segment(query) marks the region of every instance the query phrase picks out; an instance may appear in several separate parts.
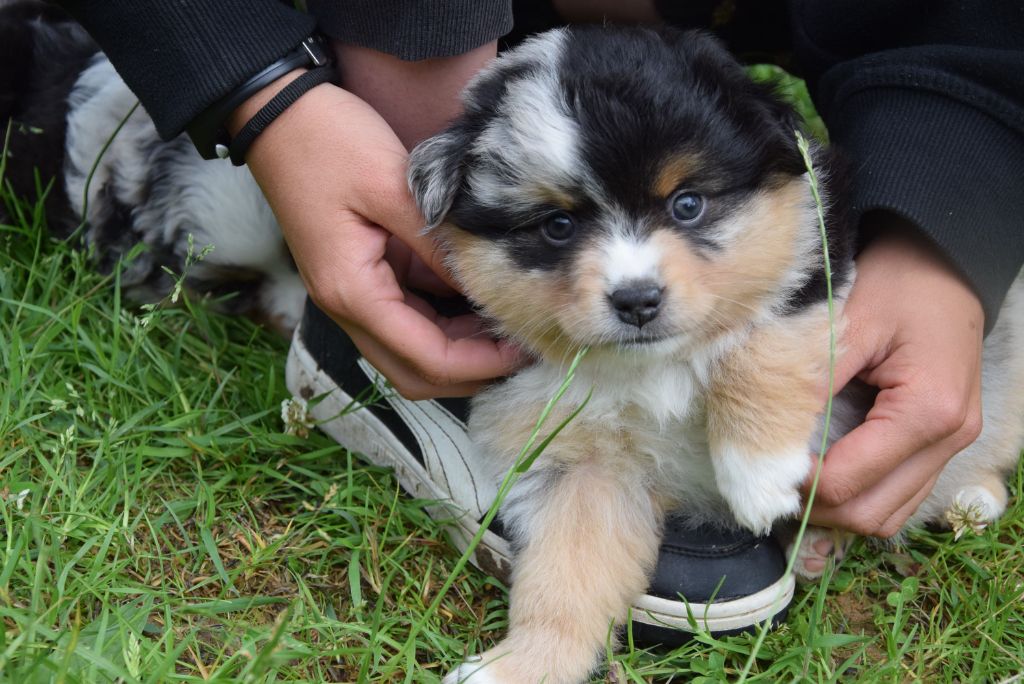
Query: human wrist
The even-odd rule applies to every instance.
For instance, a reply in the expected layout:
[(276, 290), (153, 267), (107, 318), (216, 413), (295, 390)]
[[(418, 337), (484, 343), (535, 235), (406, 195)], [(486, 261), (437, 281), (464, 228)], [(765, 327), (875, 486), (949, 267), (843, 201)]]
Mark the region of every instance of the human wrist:
[(408, 62), (386, 53), (355, 45), (332, 41), (331, 45), (342, 85), (346, 90), (363, 100), (378, 112), (408, 149), (441, 130), (462, 111), (461, 94), (467, 84), (496, 54), (496, 42), (487, 43), (461, 54)]
[(889, 211), (875, 211), (865, 214), (862, 220), (861, 230), (866, 240), (865, 252), (883, 251), (889, 254), (899, 256), (905, 269), (927, 268), (931, 271), (948, 275), (950, 280), (955, 280), (978, 300), (980, 307), (980, 298), (969, 280), (955, 263), (926, 232), (911, 221)]
[(877, 302), (874, 314), (878, 319), (886, 318), (896, 324), (902, 325), (921, 316), (943, 321), (945, 326), (955, 320), (961, 321), (980, 335), (985, 323), (985, 314), (980, 296), (959, 268), (934, 242), (929, 235), (907, 220), (887, 212), (873, 212), (866, 217), (872, 220), (873, 235), (857, 259), (857, 284)]
[(230, 159), (233, 165), (240, 166), (245, 164), (250, 149), (254, 142), (283, 114), (302, 97), (318, 86), (328, 83), (333, 77), (334, 73), (330, 66), (322, 66), (303, 73), (286, 85), (276, 95), (242, 126), (232, 138), (228, 146)]

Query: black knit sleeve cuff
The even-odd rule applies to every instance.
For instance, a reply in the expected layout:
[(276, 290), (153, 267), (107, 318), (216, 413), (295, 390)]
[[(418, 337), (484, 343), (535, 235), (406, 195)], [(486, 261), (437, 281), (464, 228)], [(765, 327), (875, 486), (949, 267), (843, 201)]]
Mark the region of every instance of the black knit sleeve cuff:
[(887, 210), (904, 217), (929, 236), (963, 273), (981, 299), (986, 315), (986, 331), (991, 329), (1007, 291), (1024, 261), (1024, 134), (968, 104), (935, 92), (893, 86), (857, 89), (830, 103), (827, 122), (832, 140), (851, 158), (853, 207), (857, 218), (871, 210)]
[(314, 30), (315, 19), (276, 0), (129, 0), (74, 0), (61, 3), (91, 34), (153, 119), (162, 138), (169, 139), (179, 134), (194, 117), (265, 67), (295, 47)]
[(403, 0), (307, 0), (308, 11), (317, 18), (320, 30), (334, 39), (390, 54), (404, 60), (418, 60), (462, 54), (503, 36), (511, 30), (513, 22), (511, 0), (441, 0), (410, 2)]

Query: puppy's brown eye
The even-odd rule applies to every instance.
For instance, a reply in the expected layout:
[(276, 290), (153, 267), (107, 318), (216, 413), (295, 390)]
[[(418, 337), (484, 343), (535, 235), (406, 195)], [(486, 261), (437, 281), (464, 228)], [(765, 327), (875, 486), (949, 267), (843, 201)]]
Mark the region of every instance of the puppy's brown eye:
[(576, 231), (576, 227), (571, 216), (563, 212), (557, 212), (547, 217), (541, 224), (541, 231), (544, 238), (553, 245), (564, 245), (572, 239)]
[(688, 191), (679, 193), (672, 199), (671, 206), (671, 210), (674, 218), (679, 221), (689, 223), (696, 221), (703, 213), (705, 204), (704, 199), (700, 194)]

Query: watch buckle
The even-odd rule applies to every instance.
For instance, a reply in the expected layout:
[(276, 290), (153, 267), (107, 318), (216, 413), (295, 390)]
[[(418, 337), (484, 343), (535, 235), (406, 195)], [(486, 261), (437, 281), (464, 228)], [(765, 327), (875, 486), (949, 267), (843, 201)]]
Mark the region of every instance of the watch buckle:
[[(327, 55), (323, 53), (323, 49), (322, 45), (318, 45), (315, 38), (311, 37), (302, 42), (302, 46), (310, 57), (314, 66), (319, 67), (323, 66), (329, 63)], [(314, 50), (314, 45), (320, 48), (319, 50)]]

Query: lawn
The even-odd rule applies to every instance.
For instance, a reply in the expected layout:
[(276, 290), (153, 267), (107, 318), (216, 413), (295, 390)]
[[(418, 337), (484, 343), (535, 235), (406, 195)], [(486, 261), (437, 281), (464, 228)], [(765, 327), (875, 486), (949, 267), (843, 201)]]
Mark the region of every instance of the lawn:
[[(427, 610), (459, 560), (422, 504), (403, 495), (390, 473), (366, 464), (314, 430), (305, 436), (287, 434), (281, 418), (285, 341), (248, 321), (213, 314), (205, 302), (187, 296), (140, 310), (120, 297), (118, 274), (100, 275), (91, 268), (88, 254), (49, 236), (40, 202), (18, 200), (0, 186), (0, 204), (12, 218), (0, 226), (0, 636), (0, 680), (18, 682), (340, 681), (345, 682), (435, 682), (466, 655), (497, 640), (506, 626), (507, 588), (472, 567), (460, 571), (435, 612)], [(860, 542), (828, 582), (799, 588), (786, 625), (767, 636), (754, 659), (749, 681), (1011, 682), (1024, 672), (1024, 513), (1018, 472), (1011, 511), (997, 525), (954, 541), (951, 533), (913, 533), (906, 546), (886, 550)], [(750, 656), (755, 638), (702, 636), (670, 653), (629, 648), (610, 653), (595, 682), (735, 681)]]

